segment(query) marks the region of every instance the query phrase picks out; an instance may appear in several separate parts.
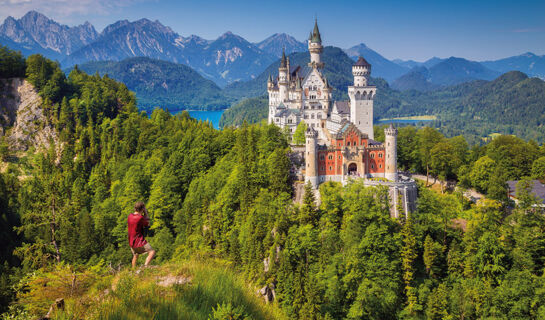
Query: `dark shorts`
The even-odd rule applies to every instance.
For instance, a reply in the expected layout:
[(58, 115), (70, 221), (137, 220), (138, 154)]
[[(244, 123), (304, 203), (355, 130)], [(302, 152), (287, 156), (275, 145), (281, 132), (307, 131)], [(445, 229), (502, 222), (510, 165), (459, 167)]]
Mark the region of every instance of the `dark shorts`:
[(153, 249), (149, 243), (146, 243), (144, 246), (140, 247), (132, 248), (131, 246), (131, 250), (133, 254), (133, 255), (138, 254), (144, 254), (144, 253), (152, 251)]

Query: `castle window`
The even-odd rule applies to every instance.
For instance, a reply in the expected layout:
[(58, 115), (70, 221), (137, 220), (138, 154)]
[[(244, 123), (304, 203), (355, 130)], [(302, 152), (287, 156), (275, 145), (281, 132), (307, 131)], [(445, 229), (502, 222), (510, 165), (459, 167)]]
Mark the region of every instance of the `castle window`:
[(330, 172), (332, 169), (332, 167), (330, 165), (329, 168)]
[(320, 160), (325, 160), (325, 157), (322, 153), (320, 156)]
[(374, 164), (371, 164), (371, 169), (374, 169)]
[(350, 146), (350, 141), (348, 141), (347, 144), (347, 146)]
[(371, 158), (375, 158), (375, 154), (373, 153), (371, 153), (370, 156)]
[(321, 169), (323, 172), (325, 169), (325, 167), (322, 166)]
[(380, 153), (378, 154), (379, 158), (382, 158), (384, 156), (382, 155), (384, 154)]
[(308, 115), (306, 113), (304, 116), (304, 119), (308, 119)]
[(332, 154), (331, 156), (330, 154), (328, 157), (329, 160), (332, 160), (333, 158)]
[(382, 168), (382, 166), (383, 165), (379, 164), (379, 168)]
[(341, 159), (341, 155), (339, 155), (338, 157), (339, 161)]

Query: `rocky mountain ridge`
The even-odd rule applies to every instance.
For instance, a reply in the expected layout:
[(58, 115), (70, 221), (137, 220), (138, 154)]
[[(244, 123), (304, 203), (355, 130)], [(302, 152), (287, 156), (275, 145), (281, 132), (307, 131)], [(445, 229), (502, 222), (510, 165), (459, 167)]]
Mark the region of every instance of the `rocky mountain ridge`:
[(30, 51), (35, 50), (44, 50), (47, 55), (56, 55), (56, 58), (61, 58), (74, 52), (97, 39), (98, 34), (94, 27), (88, 22), (77, 26), (71, 27), (60, 24), (42, 14), (35, 11), (30, 11), (19, 19), (15, 19), (11, 16), (5, 19), (4, 23), (0, 27), (0, 34), (15, 43), (19, 44), (22, 48)]
[[(143, 19), (135, 21), (121, 20), (107, 26), (99, 34), (89, 22), (73, 27), (60, 24), (35, 11), (31, 11), (19, 19), (8, 17), (0, 27), (0, 44), (5, 45), (26, 55), (37, 53), (62, 62), (63, 68), (91, 61), (120, 61), (127, 58), (143, 56), (187, 65), (222, 87), (238, 81), (246, 81), (256, 78), (272, 63), (279, 57), (284, 47), (287, 53), (306, 51), (306, 44), (284, 33), (277, 33), (260, 42), (252, 43), (228, 31), (214, 40), (207, 40), (195, 35), (184, 37), (158, 21)], [(402, 76), (408, 75), (404, 78), (415, 78), (414, 67), (423, 66), (429, 69), (447, 59), (433, 58), (425, 62), (407, 61), (400, 60), (390, 61), (361, 42), (360, 44), (344, 50), (353, 60), (362, 55), (373, 65), (373, 76), (383, 78), (391, 83)], [(485, 61), (480, 64), (485, 68), (496, 71), (496, 75), (512, 70), (519, 70), (531, 76), (545, 77), (545, 56), (538, 56), (531, 53), (493, 61)], [(447, 78), (457, 77), (456, 73), (468, 71), (455, 69)], [(490, 79), (491, 75), (486, 77), (476, 79)], [(416, 78), (423, 78), (420, 74)]]

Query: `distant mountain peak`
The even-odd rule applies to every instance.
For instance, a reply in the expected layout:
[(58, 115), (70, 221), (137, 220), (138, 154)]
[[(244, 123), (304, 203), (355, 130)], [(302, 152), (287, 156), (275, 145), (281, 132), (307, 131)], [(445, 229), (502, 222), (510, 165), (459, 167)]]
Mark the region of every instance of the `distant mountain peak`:
[(307, 50), (306, 44), (297, 40), (293, 37), (285, 33), (275, 33), (264, 40), (260, 42), (255, 44), (258, 48), (265, 52), (273, 55), (276, 57), (280, 57), (282, 53), (283, 48), (285, 48), (287, 54), (294, 52), (302, 52)]
[(520, 55), (520, 56), (532, 58), (536, 57), (538, 56), (531, 52), (527, 52)]
[(46, 20), (51, 20), (48, 17), (43, 14), (39, 12), (34, 10), (31, 10), (27, 12), (21, 19), (25, 18), (25, 17), (29, 18), (33, 18), (34, 19), (38, 17), (48, 19)]
[(365, 48), (369, 49), (369, 48), (366, 44), (362, 42), (362, 43), (356, 45), (351, 48), (359, 48), (363, 49)]

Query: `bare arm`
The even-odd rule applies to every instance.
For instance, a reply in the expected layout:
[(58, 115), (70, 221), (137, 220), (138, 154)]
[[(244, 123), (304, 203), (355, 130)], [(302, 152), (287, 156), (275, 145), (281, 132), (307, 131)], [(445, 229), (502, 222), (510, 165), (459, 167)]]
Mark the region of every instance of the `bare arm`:
[(150, 219), (149, 216), (147, 209), (148, 208), (144, 208), (144, 219), (146, 226), (149, 226)]

